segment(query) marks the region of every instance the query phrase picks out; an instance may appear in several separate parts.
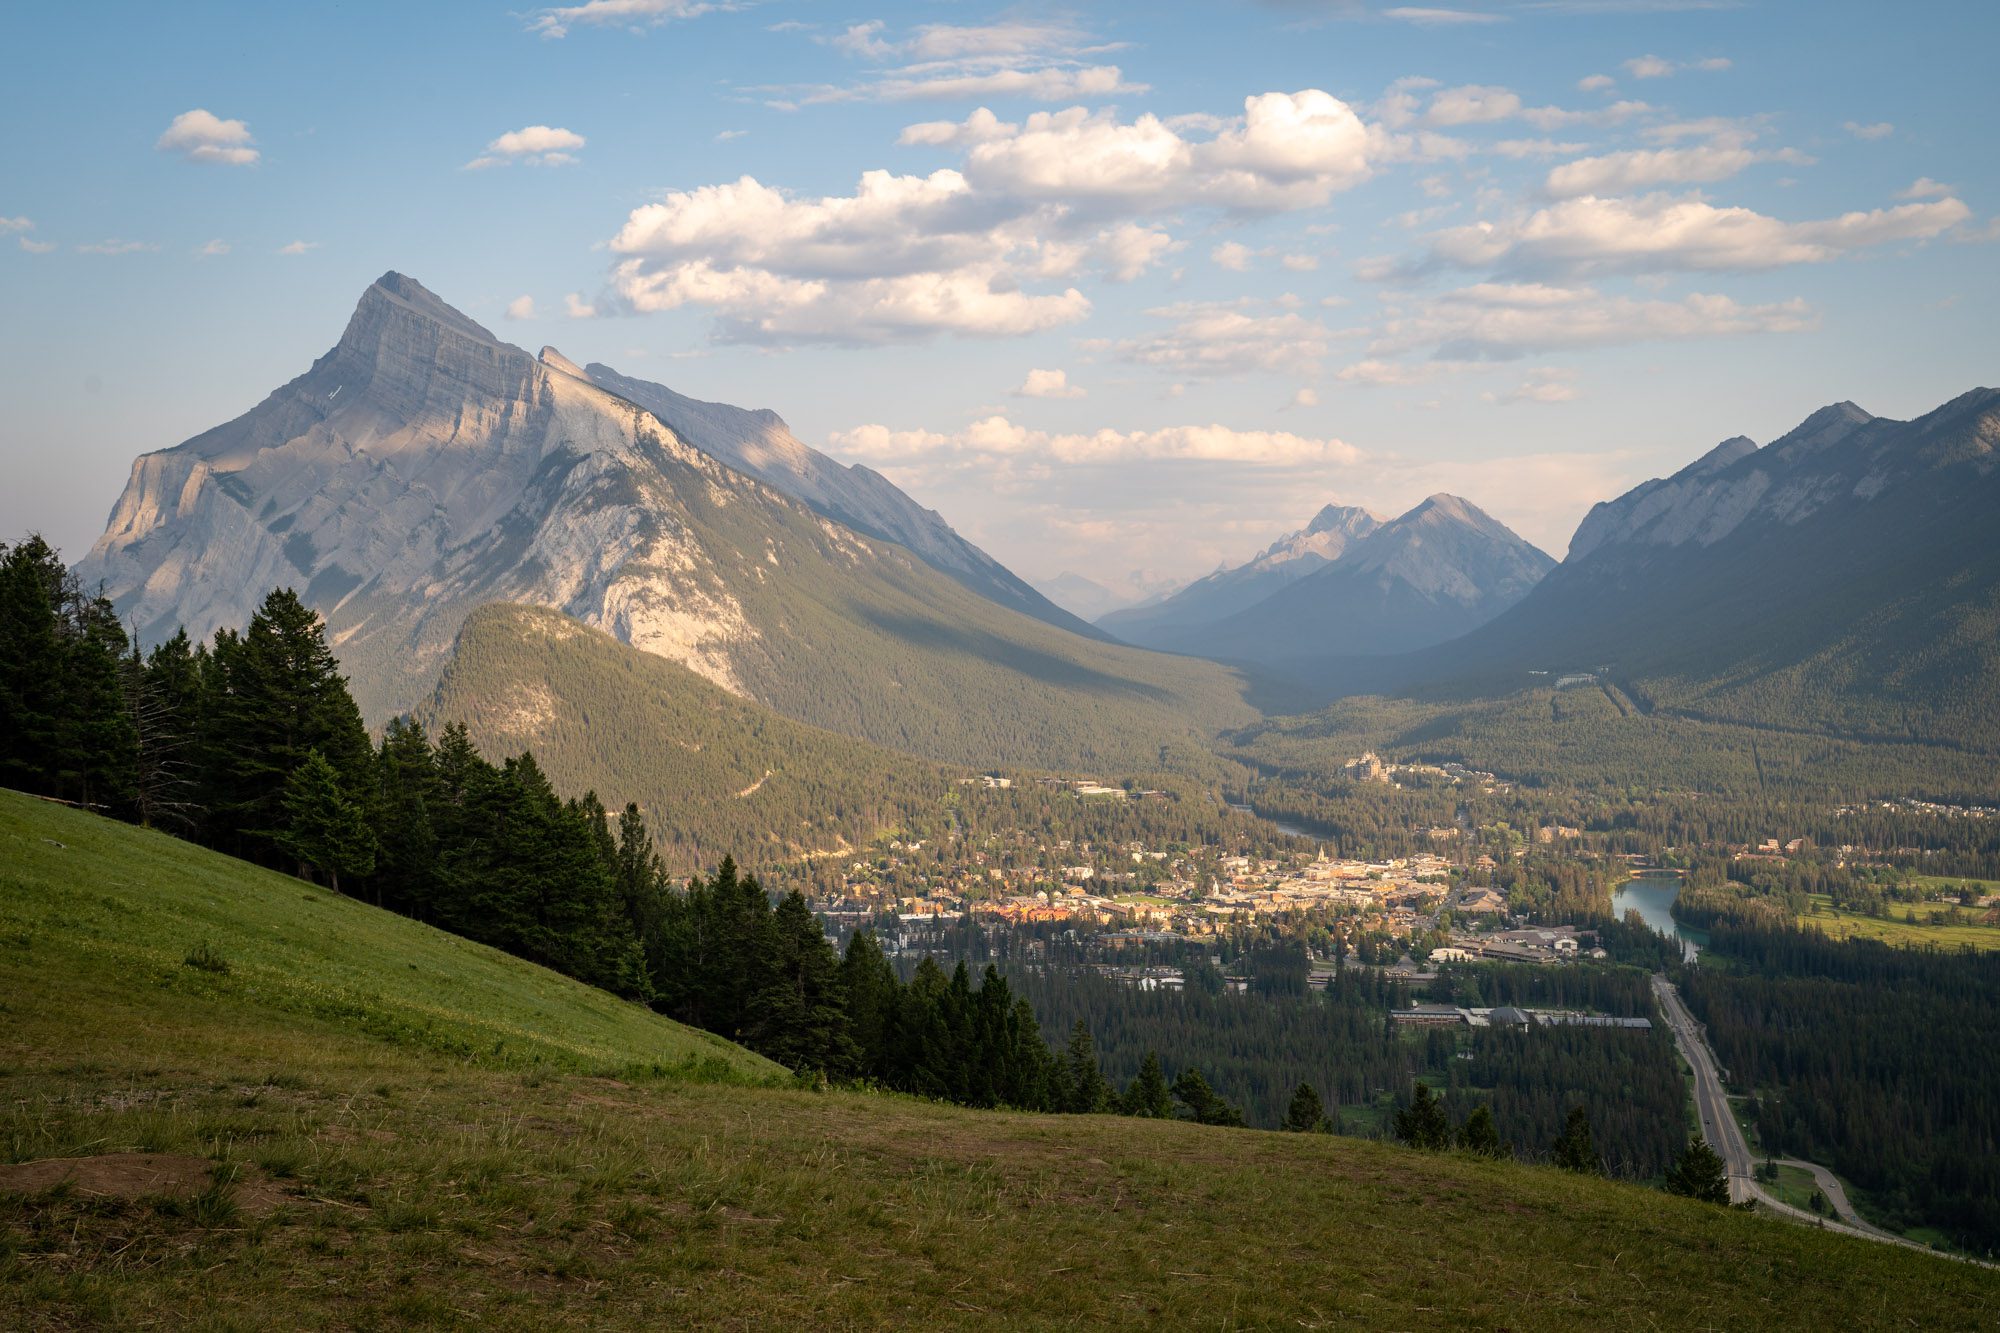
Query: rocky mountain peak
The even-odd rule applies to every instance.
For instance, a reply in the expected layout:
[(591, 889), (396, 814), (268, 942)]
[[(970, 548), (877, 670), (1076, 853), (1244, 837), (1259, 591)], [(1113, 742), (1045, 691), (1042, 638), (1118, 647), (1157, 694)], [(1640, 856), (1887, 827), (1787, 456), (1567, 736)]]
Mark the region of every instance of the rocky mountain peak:
[(1739, 435), (1725, 440), (1686, 468), (1681, 475), (1698, 476), (1719, 472), (1758, 451), (1756, 443), (1748, 437)]
[(1316, 514), (1305, 529), (1305, 534), (1311, 536), (1332, 532), (1339, 532), (1358, 537), (1380, 525), (1381, 520), (1371, 512), (1361, 507), (1328, 503)]
[(553, 346), (544, 346), (538, 355), (538, 360), (545, 366), (578, 379), (588, 381), (590, 377), (585, 369), (572, 362)]

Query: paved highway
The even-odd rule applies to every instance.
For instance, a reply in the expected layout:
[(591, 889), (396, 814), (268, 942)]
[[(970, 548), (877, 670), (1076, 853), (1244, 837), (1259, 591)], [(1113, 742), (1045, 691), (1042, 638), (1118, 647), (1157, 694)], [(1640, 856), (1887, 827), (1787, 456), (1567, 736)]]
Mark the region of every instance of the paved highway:
[[(1843, 1221), (1830, 1221), (1816, 1214), (1784, 1204), (1761, 1189), (1754, 1179), (1754, 1162), (1741, 1129), (1730, 1108), (1721, 1076), (1706, 1038), (1679, 995), (1677, 988), (1662, 974), (1654, 974), (1653, 985), (1662, 1010), (1684, 1058), (1694, 1074), (1696, 1105), (1704, 1138), (1725, 1162), (1732, 1203), (1752, 1201), (1778, 1214), (1826, 1229), (1870, 1240), (1900, 1245), (1951, 1258), (1957, 1258), (1871, 1226), (1858, 1218), (1839, 1181), (1822, 1166), (1794, 1159), (1782, 1160), (1811, 1172)], [(1977, 1260), (1965, 1260), (1989, 1268), (1996, 1266)]]

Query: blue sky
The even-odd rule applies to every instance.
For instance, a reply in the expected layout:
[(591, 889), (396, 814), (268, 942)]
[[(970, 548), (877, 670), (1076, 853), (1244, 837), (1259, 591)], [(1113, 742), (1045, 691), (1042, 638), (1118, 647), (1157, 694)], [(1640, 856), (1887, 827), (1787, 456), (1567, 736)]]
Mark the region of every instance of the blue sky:
[(881, 469), (1025, 575), (1188, 576), (1251, 553), (1331, 499), (1396, 513), (1436, 489), (1463, 493), (1557, 555), (1589, 503), (1679, 466), (1730, 434), (1769, 439), (1829, 400), (1908, 417), (2000, 374), (1990, 313), (2000, 286), (1993, 5), (1651, 1), (996, 6), (591, 0), (559, 11), (485, 4), (35, 6), (15, 10), (0, 63), (0, 100), (14, 129), (0, 147), (1, 534), (40, 528), (75, 558), (94, 540), (132, 460), (240, 413), (331, 346), (366, 283), (397, 268), (530, 351), (547, 343), (698, 396), (778, 409), (807, 443)]

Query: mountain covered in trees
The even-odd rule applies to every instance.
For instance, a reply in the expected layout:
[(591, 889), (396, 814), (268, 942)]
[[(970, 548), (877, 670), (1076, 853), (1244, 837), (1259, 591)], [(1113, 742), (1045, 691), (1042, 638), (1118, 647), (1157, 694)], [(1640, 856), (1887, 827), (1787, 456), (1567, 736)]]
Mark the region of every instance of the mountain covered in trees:
[(482, 754), (503, 755), (532, 751), (556, 787), (620, 792), (644, 811), (666, 864), (678, 874), (713, 865), (726, 854), (754, 867), (816, 851), (863, 845), (884, 829), (907, 827), (916, 812), (937, 809), (954, 775), (934, 764), (802, 723), (734, 695), (680, 666), (547, 609), (493, 604), (469, 615), (434, 693), (414, 713), (434, 734), (457, 724)]
[(392, 272), (368, 287), (335, 348), (248, 413), (170, 450), (143, 456), (81, 575), (148, 644), (244, 622), (270, 586), (298, 586), (303, 604), (323, 614), (366, 720), (375, 725), (427, 698), (469, 612), (494, 600), (550, 607), (794, 718), (943, 761), (1090, 764), (1129, 754), (1199, 764), (1207, 734), (1249, 715), (1228, 673), (1085, 638), (989, 599), (905, 548), (827, 516), (872, 506), (873, 521), (971, 566), (978, 563), (875, 488), (814, 455), (777, 451), (773, 436), (728, 442), (729, 413), (684, 399), (668, 404), (713, 447), (813, 498), (801, 500), (703, 450), (642, 406), (601, 387), (553, 352), (545, 361), (504, 343), (409, 278)]
[(2000, 389), (1973, 390), (1910, 422), (1875, 417), (1849, 402), (1828, 406), (1762, 448), (1742, 437), (1725, 442), (1683, 469), (1595, 507), (1580, 525), (1566, 559), (1512, 610), (1451, 644), (1388, 662), (1326, 661), (1318, 679), (1326, 694), (1404, 690), (1440, 699), (1510, 693), (1538, 681), (1586, 672), (1614, 682), (1638, 709), (1878, 739), (1917, 739), (1994, 750), (2000, 743)]
[(1227, 661), (1252, 662), (1286, 675), (1312, 676), (1315, 662), (1332, 654), (1394, 654), (1445, 641), (1483, 624), (1523, 598), (1554, 565), (1550, 558), (1468, 501), (1439, 493), (1386, 524), (1359, 510), (1324, 509), (1312, 526), (1240, 569), (1213, 575), (1154, 609), (1104, 620), (1105, 627), (1153, 647)]
[(1222, 568), (1165, 597), (1102, 616), (1100, 626), (1129, 643), (1170, 649), (1178, 646), (1187, 634), (1225, 619), (1340, 558), (1352, 545), (1381, 526), (1381, 519), (1359, 507), (1327, 504), (1303, 528), (1280, 538), (1244, 565)]

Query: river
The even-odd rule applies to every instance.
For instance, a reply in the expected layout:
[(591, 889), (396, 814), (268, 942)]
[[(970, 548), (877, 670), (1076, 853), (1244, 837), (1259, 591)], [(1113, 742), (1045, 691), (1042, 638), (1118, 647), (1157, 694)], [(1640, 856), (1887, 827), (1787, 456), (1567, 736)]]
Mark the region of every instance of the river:
[(1675, 871), (1646, 871), (1641, 873), (1612, 893), (1612, 911), (1621, 921), (1629, 911), (1636, 911), (1644, 922), (1657, 933), (1681, 942), (1685, 959), (1692, 962), (1708, 939), (1707, 932), (1683, 925), (1673, 917), (1671, 909), (1683, 885), (1683, 877)]

